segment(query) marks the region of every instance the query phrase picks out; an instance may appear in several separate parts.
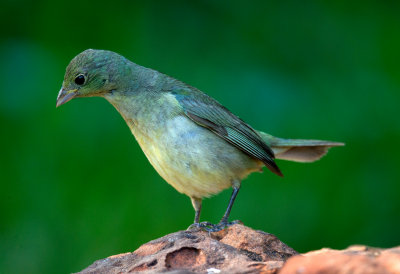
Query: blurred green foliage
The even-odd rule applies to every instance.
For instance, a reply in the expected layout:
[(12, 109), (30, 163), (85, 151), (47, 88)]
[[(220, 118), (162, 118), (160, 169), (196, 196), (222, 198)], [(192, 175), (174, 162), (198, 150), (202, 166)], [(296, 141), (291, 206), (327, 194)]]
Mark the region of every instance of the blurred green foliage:
[[(0, 47), (1, 196), (0, 207), (0, 273), (46, 273), (79, 271), (96, 260), (111, 255), (135, 250), (142, 243), (189, 226), (194, 216), (190, 200), (165, 183), (148, 162), (119, 114), (101, 98), (78, 99), (56, 110), (55, 104), (66, 66), (75, 55), (88, 48), (113, 50), (139, 64), (156, 69), (197, 87), (215, 98), (254, 127), (280, 137), (327, 139), (346, 142), (346, 147), (332, 149), (327, 157), (311, 165), (278, 161), (285, 175), (283, 179), (268, 172), (251, 175), (244, 183), (231, 215), (232, 219), (240, 219), (248, 226), (273, 233), (300, 252), (323, 247), (342, 248), (355, 243), (386, 247), (400, 245), (400, 177), (399, 173), (400, 135), (399, 109), (400, 105), (400, 9), (398, 1), (224, 1), (53, 1), (3, 0), (0, 5), (1, 42)], [(224, 212), (230, 194), (229, 190), (204, 202), (202, 219), (217, 222)]]

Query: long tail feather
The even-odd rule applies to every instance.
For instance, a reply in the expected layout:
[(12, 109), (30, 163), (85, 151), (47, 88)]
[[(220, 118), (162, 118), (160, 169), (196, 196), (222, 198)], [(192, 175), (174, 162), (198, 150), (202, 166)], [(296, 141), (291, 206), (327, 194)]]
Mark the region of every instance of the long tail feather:
[(258, 131), (258, 133), (262, 138), (272, 149), (275, 155), (275, 159), (281, 159), (299, 162), (311, 162), (315, 161), (319, 159), (326, 154), (329, 148), (337, 146), (343, 146), (345, 143), (337, 142), (317, 140), (297, 139), (286, 139), (275, 137), (266, 133)]

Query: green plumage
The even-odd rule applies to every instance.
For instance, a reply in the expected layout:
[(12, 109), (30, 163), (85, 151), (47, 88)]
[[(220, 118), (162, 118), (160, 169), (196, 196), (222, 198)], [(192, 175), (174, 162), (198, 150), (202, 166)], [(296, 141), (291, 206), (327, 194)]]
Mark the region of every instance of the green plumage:
[(274, 158), (305, 162), (315, 161), (325, 154), (329, 147), (343, 145), (342, 143), (324, 141), (283, 139), (255, 130), (212, 98), (200, 91), (164, 74), (140, 66), (113, 52), (98, 50), (86, 50), (74, 58), (67, 68), (62, 87), (57, 99), (57, 107), (74, 98), (97, 96), (105, 98), (120, 112), (152, 165), (165, 180), (179, 191), (191, 197), (196, 213), (195, 223), (198, 223), (202, 198), (215, 194), (226, 188), (233, 186), (235, 190), (230, 204), (222, 222), (225, 226), (231, 206), (239, 188), (241, 180), (254, 171), (259, 171), (265, 164), (274, 174), (283, 175), (275, 162)]
[(283, 175), (274, 161), (274, 154), (270, 147), (265, 142), (256, 132), (256, 131), (212, 98), (194, 88), (191, 88), (192, 93), (189, 92), (178, 88), (171, 91), (183, 108), (185, 115), (198, 124), (209, 129), (216, 134), (250, 156), (262, 161), (271, 171), (281, 176)]

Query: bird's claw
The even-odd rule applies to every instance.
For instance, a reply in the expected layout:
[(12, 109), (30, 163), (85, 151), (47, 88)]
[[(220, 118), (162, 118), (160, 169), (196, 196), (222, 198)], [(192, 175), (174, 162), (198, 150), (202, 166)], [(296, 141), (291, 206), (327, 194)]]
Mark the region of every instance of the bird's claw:
[(208, 231), (205, 229), (209, 226), (214, 226), (214, 224), (207, 222), (203, 222), (199, 223), (194, 223), (189, 226), (187, 230), (190, 231), (204, 230)]
[(225, 220), (221, 220), (218, 224), (213, 225), (207, 230), (205, 231), (212, 232), (217, 232), (222, 230), (230, 226), (237, 224), (242, 224), (242, 222), (238, 220), (237, 220), (230, 222), (229, 222)]
[(217, 232), (222, 230), (232, 225), (240, 223), (241, 225), (242, 223), (242, 222), (238, 220), (237, 220), (230, 222), (229, 222), (225, 220), (221, 220), (218, 224), (213, 224), (209, 222), (194, 223), (188, 227), (190, 228), (186, 229), (190, 231), (197, 230), (202, 230), (210, 233), (213, 232)]

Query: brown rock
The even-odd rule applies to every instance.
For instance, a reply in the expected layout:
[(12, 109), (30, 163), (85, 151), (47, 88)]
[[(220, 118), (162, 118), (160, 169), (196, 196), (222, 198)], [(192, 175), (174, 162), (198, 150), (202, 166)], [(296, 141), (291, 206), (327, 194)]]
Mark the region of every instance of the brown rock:
[(388, 249), (373, 248), (364, 246), (352, 246), (344, 250), (336, 250), (325, 248), (317, 251), (313, 251), (300, 255), (273, 235), (237, 224), (219, 232), (209, 233), (202, 231), (180, 231), (149, 242), (139, 247), (136, 251), (112, 256), (95, 262), (79, 273), (155, 273), (159, 272), (168, 273), (275, 273), (283, 274), (294, 273), (300, 274), (327, 273), (343, 274), (380, 273), (385, 274), (400, 273), (400, 247)]
[(257, 231), (239, 224), (237, 224), (219, 232), (211, 233), (200, 231), (180, 231), (146, 243), (133, 252), (112, 256), (95, 262), (79, 273), (126, 273), (131, 272), (153, 273), (157, 272), (176, 273), (192, 273), (196, 272), (209, 273), (276, 273), (288, 258), (299, 253), (283, 243), (275, 236), (261, 231)]
[(290, 258), (285, 264), (279, 273), (280, 274), (297, 273), (299, 274), (304, 273), (311, 274), (315, 273), (338, 274), (361, 274), (377, 273), (381, 274), (392, 273), (400, 273), (400, 247), (388, 249), (382, 249), (363, 246), (352, 246), (344, 250), (334, 250), (325, 248), (317, 251), (308, 252), (308, 253)]

